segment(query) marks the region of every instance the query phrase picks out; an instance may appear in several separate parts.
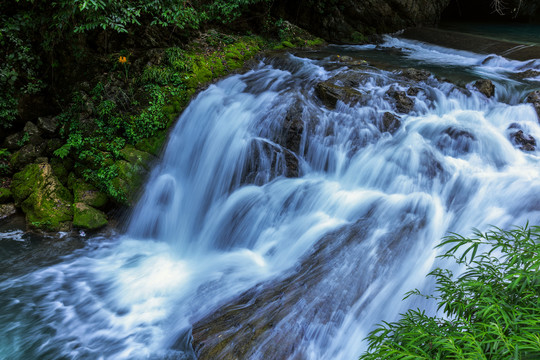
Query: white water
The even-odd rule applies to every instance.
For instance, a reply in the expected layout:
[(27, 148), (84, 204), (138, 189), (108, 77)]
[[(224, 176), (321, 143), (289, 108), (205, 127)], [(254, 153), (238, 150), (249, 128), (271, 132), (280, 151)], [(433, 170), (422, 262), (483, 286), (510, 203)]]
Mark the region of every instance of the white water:
[[(315, 283), (306, 284), (306, 297), (290, 308), (290, 315), (274, 326), (281, 332), (296, 337), (300, 327), (304, 335), (298, 341), (295, 352), (309, 359), (356, 359), (365, 346), (360, 340), (381, 320), (390, 321), (417, 301), (401, 302), (402, 294), (416, 287), (429, 288), (423, 277), (432, 267), (437, 253), (432, 249), (447, 232), (470, 233), (472, 228), (486, 229), (492, 224), (501, 227), (540, 222), (540, 152), (522, 152), (510, 141), (508, 126), (515, 122), (526, 133), (540, 140), (540, 127), (532, 106), (520, 103), (524, 96), (519, 84), (506, 76), (527, 66), (538, 67), (538, 61), (524, 64), (502, 59), (483, 61), (479, 55), (440, 48), (389, 38), (385, 47), (400, 46), (414, 59), (422, 63), (461, 64), (497, 81), (496, 98), (488, 99), (474, 91), (464, 91), (433, 78), (415, 85), (392, 73), (368, 67), (361, 70), (370, 74), (357, 89), (365, 95), (360, 105), (352, 107), (339, 102), (335, 111), (324, 108), (313, 94), (315, 84), (346, 69), (328, 71), (322, 66), (329, 62), (294, 57), (261, 66), (245, 74), (229, 77), (201, 93), (181, 116), (132, 216), (125, 236), (89, 239), (87, 247), (64, 258), (58, 264), (0, 282), (0, 359), (49, 359), (70, 358), (135, 359), (183, 358), (191, 356), (189, 348), (174, 345), (182, 333), (220, 304), (224, 304), (260, 282), (283, 277), (308, 256), (321, 239), (332, 241), (326, 234), (351, 227), (359, 220), (368, 225), (358, 237)], [(285, 150), (279, 144), (286, 115), (291, 106), (299, 103), (304, 127), (298, 153), (300, 178), (286, 178)], [(393, 85), (405, 90), (411, 85), (421, 88), (411, 114), (400, 114), (402, 125), (393, 135), (379, 131), (384, 111), (395, 111), (384, 94)], [(250, 357), (263, 359), (264, 343)]]

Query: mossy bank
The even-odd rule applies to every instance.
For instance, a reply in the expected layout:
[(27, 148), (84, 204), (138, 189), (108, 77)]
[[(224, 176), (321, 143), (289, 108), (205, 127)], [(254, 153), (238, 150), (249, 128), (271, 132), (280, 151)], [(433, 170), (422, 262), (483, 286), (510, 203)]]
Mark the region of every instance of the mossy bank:
[(193, 95), (213, 81), (245, 67), (247, 61), (266, 50), (319, 46), (323, 41), (282, 20), (279, 24), (279, 35), (272, 39), (252, 35), (244, 36), (227, 34), (211, 29), (186, 44), (142, 52), (135, 48), (112, 52), (106, 55), (107, 67), (93, 79), (86, 79), (76, 86), (63, 111), (55, 116), (40, 117), (25, 124), (24, 129), (6, 137), (0, 151), (0, 168), (2, 179), (0, 204), (9, 205), (3, 217), (8, 216), (17, 208), (24, 212), (29, 226), (48, 231), (64, 231), (72, 229), (97, 229), (107, 225), (109, 216), (117, 210), (129, 208), (137, 198), (145, 178), (165, 143), (169, 129), (186, 106)]

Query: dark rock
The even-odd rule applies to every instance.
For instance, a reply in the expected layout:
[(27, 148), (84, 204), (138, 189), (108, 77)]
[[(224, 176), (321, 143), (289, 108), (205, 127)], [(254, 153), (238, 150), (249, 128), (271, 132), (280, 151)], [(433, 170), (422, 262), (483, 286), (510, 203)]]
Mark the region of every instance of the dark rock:
[(317, 97), (322, 100), (323, 104), (329, 108), (334, 109), (336, 105), (338, 100), (339, 100), (347, 104), (354, 105), (362, 100), (362, 94), (358, 91), (352, 88), (339, 86), (332, 83), (328, 81), (317, 83), (315, 91)]
[(272, 12), (276, 17), (285, 19), (328, 41), (335, 43), (357, 43), (359, 38), (375, 33), (384, 33), (396, 31), (408, 27), (436, 24), (441, 14), (451, 0), (368, 0), (364, 1), (344, 0), (337, 3), (324, 0), (277, 0), (273, 3)]
[(51, 139), (49, 139), (46, 143), (45, 154), (52, 157), (52, 156), (57, 149), (61, 147), (64, 143), (61, 139), (55, 138)]
[(510, 135), (513, 140), (517, 145), (521, 145), (520, 149), (524, 151), (535, 151), (536, 141), (531, 135), (527, 134), (524, 133), (523, 130), (518, 130), (520, 131), (515, 132)]
[(302, 115), (303, 111), (300, 103), (296, 103), (288, 112), (284, 120), (283, 125), (283, 129), (284, 131), (282, 137), (277, 142), (286, 148), (294, 153), (299, 153), (302, 137), (304, 130), (304, 123), (302, 119)]
[(383, 132), (387, 132), (394, 133), (401, 125), (400, 117), (394, 114), (389, 112), (385, 112), (383, 115), (382, 122), (382, 126), (381, 131)]
[(416, 87), (410, 87), (407, 91), (407, 95), (412, 96), (417, 96), (421, 89)]
[(36, 119), (40, 116), (58, 113), (58, 110), (54, 102), (49, 98), (43, 95), (36, 94), (34, 95), (24, 95), (19, 98), (18, 109), (18, 114), (20, 118), (23, 122), (32, 121)]
[(407, 95), (404, 91), (396, 90), (392, 87), (386, 94), (395, 100), (395, 105), (397, 110), (402, 113), (408, 113), (413, 109), (414, 105), (414, 100), (413, 100), (407, 96)]
[(55, 117), (38, 117), (37, 121), (37, 125), (40, 130), (42, 130), (42, 132), (45, 136), (50, 137), (54, 136), (58, 128), (59, 124), (58, 119)]
[(526, 100), (527, 102), (532, 104), (538, 116), (539, 123), (540, 121), (540, 90), (536, 90), (536, 91), (531, 92), (528, 96)]
[(361, 84), (366, 82), (367, 80), (372, 78), (372, 75), (364, 73), (360, 71), (345, 71), (347, 72), (342, 72), (328, 80), (328, 82), (341, 86), (353, 88), (358, 88)]
[(25, 140), (24, 139), (24, 132), (18, 132), (7, 137), (4, 141), (2, 146), (7, 149), (10, 150), (15, 150), (21, 148), (24, 144)]
[(14, 153), (11, 157), (10, 162), (14, 169), (20, 169), (29, 164), (33, 162), (43, 154), (45, 149), (46, 144), (42, 143), (37, 145), (31, 144), (24, 145), (20, 150)]
[(412, 68), (408, 68), (401, 71), (401, 74), (406, 77), (412, 80), (417, 81), (424, 81), (428, 79), (431, 75), (431, 73), (425, 70), (416, 69)]
[(534, 78), (540, 76), (540, 71), (530, 69), (516, 74), (519, 78), (523, 79), (528, 78)]
[(24, 135), (28, 138), (28, 142), (31, 144), (40, 144), (44, 141), (41, 137), (41, 131), (35, 124), (31, 122), (27, 122), (24, 127), (23, 132), (27, 135)]
[(0, 220), (16, 214), (16, 208), (14, 204), (13, 203), (10, 203), (6, 204), (1, 204), (0, 207)]
[(495, 93), (495, 87), (493, 83), (489, 80), (485, 79), (482, 79), (477, 81), (473, 84), (476, 89), (487, 97), (493, 97)]

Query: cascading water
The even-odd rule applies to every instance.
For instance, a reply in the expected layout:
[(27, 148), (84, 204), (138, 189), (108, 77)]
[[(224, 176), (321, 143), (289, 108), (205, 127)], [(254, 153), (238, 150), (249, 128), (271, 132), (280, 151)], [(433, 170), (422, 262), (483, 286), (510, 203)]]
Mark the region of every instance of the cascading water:
[[(386, 71), (358, 63), (348, 68), (334, 56), (315, 54), (271, 58), (245, 74), (232, 76), (204, 90), (185, 111), (172, 132), (161, 163), (154, 169), (124, 235), (107, 239), (100, 237), (90, 239), (86, 247), (65, 257), (58, 264), (0, 281), (0, 357), (15, 359), (103, 358), (108, 359), (178, 359), (194, 357), (188, 337), (191, 328), (200, 357), (220, 359), (233, 355), (251, 359), (356, 359), (363, 349), (362, 337), (380, 320), (390, 321), (419, 299), (402, 302), (403, 293), (414, 288), (430, 288), (424, 277), (432, 267), (437, 253), (433, 248), (447, 232), (468, 233), (474, 227), (485, 229), (491, 224), (503, 227), (526, 222), (540, 223), (540, 172), (538, 151), (523, 151), (510, 139), (517, 128), (540, 140), (540, 127), (532, 105), (519, 103), (529, 91), (540, 87), (537, 79), (518, 80), (514, 73), (540, 67), (539, 60), (524, 63), (460, 52), (388, 37), (382, 46), (336, 47), (327, 51), (381, 61), (401, 47), (396, 63), (406, 62), (446, 73), (452, 67), (460, 79), (474, 76), (475, 72), (496, 82), (496, 97), (488, 99), (471, 88), (464, 89), (431, 76), (415, 82), (398, 72)], [(340, 86), (350, 80), (359, 95), (354, 102), (323, 106), (315, 93), (318, 82), (329, 80)], [(396, 101), (389, 93), (406, 91), (414, 102), (408, 114), (396, 110)], [(388, 113), (401, 124), (390, 130), (385, 122)]]

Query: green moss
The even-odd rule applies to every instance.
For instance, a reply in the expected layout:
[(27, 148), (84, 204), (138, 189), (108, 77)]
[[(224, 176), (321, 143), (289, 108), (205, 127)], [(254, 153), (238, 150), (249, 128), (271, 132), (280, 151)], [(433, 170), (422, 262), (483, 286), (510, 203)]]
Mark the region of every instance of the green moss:
[(353, 32), (351, 35), (352, 42), (353, 41), (357, 43), (365, 43), (367, 40), (367, 38), (361, 33), (357, 31)]
[(106, 214), (84, 203), (75, 203), (74, 206), (73, 227), (82, 228), (90, 230), (97, 229), (107, 225), (108, 222)]
[(11, 201), (12, 199), (12, 193), (10, 189), (6, 188), (0, 188), (0, 203), (6, 203)]
[(164, 144), (167, 137), (167, 131), (163, 130), (158, 132), (155, 136), (148, 138), (142, 140), (135, 145), (136, 149), (144, 152), (149, 153), (155, 156), (159, 155), (160, 152)]
[(26, 216), (27, 220), (31, 225), (51, 231), (66, 230), (69, 228), (69, 224), (73, 217), (73, 210), (71, 206), (72, 198), (71, 193), (60, 182), (53, 172), (51, 165), (47, 163), (30, 164), (14, 175), (11, 189), (16, 202), (22, 209)]
[(293, 48), (296, 46), (294, 45), (289, 41), (282, 41), (282, 43), (280, 43), (284, 46), (282, 47)]
[(77, 203), (83, 203), (92, 207), (99, 208), (104, 207), (107, 203), (108, 199), (106, 195), (98, 190), (93, 186), (81, 180), (75, 182), (73, 186), (74, 202)]

